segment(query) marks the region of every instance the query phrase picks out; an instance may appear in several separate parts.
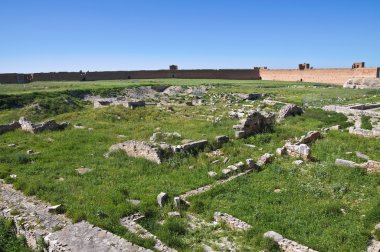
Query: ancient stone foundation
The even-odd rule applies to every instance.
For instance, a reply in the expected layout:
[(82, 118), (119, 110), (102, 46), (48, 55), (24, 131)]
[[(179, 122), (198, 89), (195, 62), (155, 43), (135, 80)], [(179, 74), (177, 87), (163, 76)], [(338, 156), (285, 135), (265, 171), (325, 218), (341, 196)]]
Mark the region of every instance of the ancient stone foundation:
[(374, 128), (371, 130), (362, 129), (360, 128), (350, 127), (349, 129), (349, 133), (352, 134), (361, 136), (371, 138), (380, 138), (380, 129), (378, 128)]
[(272, 113), (267, 113), (255, 111), (250, 111), (250, 112), (247, 117), (247, 118), (240, 120), (240, 124), (232, 126), (235, 130), (235, 137), (238, 138), (245, 138), (256, 134), (261, 133), (272, 128), (275, 122), (275, 115)]
[(346, 81), (343, 86), (344, 88), (363, 89), (376, 89), (380, 88), (380, 78), (351, 78)]
[(173, 146), (165, 143), (158, 143), (141, 141), (131, 140), (125, 142), (112, 145), (109, 149), (109, 152), (105, 154), (105, 157), (108, 157), (110, 153), (114, 152), (118, 150), (122, 150), (129, 156), (134, 157), (138, 157), (146, 159), (156, 163), (161, 164), (164, 158), (172, 155), (179, 152), (195, 152), (204, 149), (208, 142), (209, 141), (205, 140), (193, 141), (185, 144)]
[(372, 110), (379, 107), (380, 109), (380, 103), (368, 103), (366, 104), (361, 104), (341, 105), (328, 105), (323, 107), (323, 110), (327, 111), (331, 111), (344, 114), (346, 115), (363, 116), (367, 116), (376, 117), (380, 118), (380, 112)]
[(251, 225), (226, 213), (216, 212), (214, 214), (214, 220), (218, 222), (224, 222), (232, 229), (240, 231), (245, 231), (251, 228)]
[(164, 152), (159, 146), (159, 145), (141, 141), (130, 140), (122, 143), (115, 144), (110, 147), (109, 151), (112, 152), (119, 150), (123, 150), (129, 156), (134, 157), (138, 157), (146, 159), (156, 163), (159, 164), (161, 163), (164, 156)]
[(61, 130), (67, 127), (68, 125), (69, 124), (65, 122), (60, 124), (55, 122), (54, 120), (50, 120), (39, 124), (34, 124), (23, 117), (22, 116), (19, 120), (19, 124), (21, 125), (21, 129), (28, 132), (33, 133), (38, 133), (47, 130), (53, 131), (57, 130)]
[(47, 204), (33, 197), (27, 197), (20, 192), (16, 190), (10, 185), (0, 181), (0, 194), (1, 198), (0, 205), (0, 215), (6, 218), (13, 220), (16, 227), (17, 234), (25, 237), (28, 245), (33, 249), (37, 249), (41, 241), (46, 244), (44, 251), (52, 252), (61, 251), (61, 252), (76, 251), (91, 252), (116, 251), (152, 251), (135, 245), (120, 237), (100, 228), (96, 227), (85, 221), (73, 224), (70, 219), (61, 214), (56, 214), (58, 207)]
[(365, 170), (370, 173), (376, 172), (380, 172), (380, 162), (369, 160), (367, 162), (359, 164), (355, 162), (347, 160), (341, 159), (336, 159), (335, 164), (340, 166), (344, 166), (352, 168), (356, 168), (355, 167), (366, 169)]

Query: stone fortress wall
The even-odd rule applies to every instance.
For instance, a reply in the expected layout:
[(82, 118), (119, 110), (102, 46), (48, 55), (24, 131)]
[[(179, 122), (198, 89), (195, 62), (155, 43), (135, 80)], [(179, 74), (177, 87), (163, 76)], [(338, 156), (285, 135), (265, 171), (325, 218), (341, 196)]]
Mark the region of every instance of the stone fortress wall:
[(108, 80), (143, 79), (166, 78), (201, 79), (223, 79), (246, 80), (264, 80), (309, 82), (324, 83), (342, 85), (350, 78), (379, 78), (379, 68), (364, 68), (364, 62), (361, 62), (352, 64), (352, 68), (322, 69), (312, 69), (309, 64), (300, 64), (298, 69), (269, 69), (266, 67), (255, 67), (252, 69), (203, 69), (183, 70), (174, 65), (170, 66), (170, 68), (165, 70), (118, 71), (81, 72), (64, 72), (36, 73), (28, 74), (12, 73), (0, 74), (0, 84), (13, 83), (27, 83), (37, 81), (85, 81)]

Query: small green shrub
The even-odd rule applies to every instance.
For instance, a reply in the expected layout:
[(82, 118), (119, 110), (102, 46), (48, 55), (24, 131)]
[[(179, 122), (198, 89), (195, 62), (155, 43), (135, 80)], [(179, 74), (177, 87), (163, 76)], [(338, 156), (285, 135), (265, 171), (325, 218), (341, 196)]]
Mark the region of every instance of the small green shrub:
[(199, 214), (203, 213), (205, 210), (205, 205), (202, 201), (198, 200), (194, 200), (196, 201), (192, 202), (191, 207), (191, 211), (192, 211)]
[(368, 130), (372, 130), (372, 128), (373, 128), (371, 123), (370, 121), (371, 117), (367, 116), (362, 116), (361, 119), (361, 128), (364, 129)]
[(277, 243), (271, 239), (269, 238), (263, 238), (260, 243), (260, 247), (264, 250), (262, 251), (275, 252), (279, 252), (281, 251)]
[(33, 251), (27, 247), (26, 242), (24, 237), (21, 237), (17, 238), (16, 233), (16, 231), (12, 221), (4, 219), (5, 218), (0, 218), (0, 251), (29, 252)]
[(183, 248), (185, 247), (185, 243), (182, 238), (187, 232), (185, 220), (184, 222), (182, 219), (172, 218), (168, 218), (170, 219), (167, 219), (159, 232), (159, 237), (161, 237), (164, 242), (169, 246), (177, 248)]
[(374, 236), (376, 240), (380, 240), (380, 229), (376, 229), (374, 232)]
[(31, 158), (29, 157), (25, 154), (21, 154), (16, 157), (18, 158), (16, 158), (18, 163), (21, 164), (26, 164), (30, 162), (31, 162)]

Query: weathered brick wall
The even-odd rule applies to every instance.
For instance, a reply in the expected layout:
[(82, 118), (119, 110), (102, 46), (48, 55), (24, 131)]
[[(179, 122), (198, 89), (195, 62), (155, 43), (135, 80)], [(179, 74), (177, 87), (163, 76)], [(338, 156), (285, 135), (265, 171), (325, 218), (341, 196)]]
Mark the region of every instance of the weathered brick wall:
[(200, 79), (234, 79), (239, 80), (237, 79), (246, 80), (256, 80), (260, 79), (259, 70), (257, 69), (223, 69), (215, 70), (212, 69), (208, 70), (179, 70), (172, 73), (175, 74), (175, 78), (179, 78)]
[(0, 84), (6, 84), (13, 83), (17, 83), (17, 73), (8, 73), (6, 74), (0, 74)]
[(349, 69), (343, 68), (341, 69), (308, 69), (304, 70), (292, 69), (278, 70), (260, 69), (260, 75), (263, 80), (291, 81), (301, 81), (305, 82), (328, 83), (342, 85), (350, 78), (361, 77), (366, 77), (373, 78), (377, 77), (378, 68), (365, 68)]
[[(350, 69), (310, 69), (300, 70), (296, 69), (282, 70), (254, 69), (205, 69), (183, 70), (163, 70), (129, 71), (114, 71), (92, 72), (83, 73), (77, 72), (63, 72), (41, 73), (34, 73), (32, 81), (79, 81), (84, 79), (88, 81), (103, 80), (143, 79), (166, 78), (213, 79), (225, 79), (256, 80), (261, 79), (266, 80), (289, 81), (301, 81), (306, 82), (327, 83), (343, 85), (349, 78), (365, 77), (374, 78), (379, 76), (379, 68), (364, 68)], [(18, 83), (17, 73), (11, 73), (9, 74), (0, 74), (0, 83)]]
[(209, 69), (211, 70), (174, 70), (176, 71), (167, 70), (125, 71), (88, 72), (85, 79), (89, 81), (94, 80), (106, 80), (129, 79), (143, 79), (166, 78), (173, 78), (206, 79), (258, 79), (260, 78), (258, 70), (249, 69), (237, 70), (229, 70), (227, 69), (215, 70)]
[(80, 72), (52, 72), (48, 73), (34, 73), (33, 76), (33, 81), (78, 81), (82, 80), (82, 77)]
[(140, 79), (161, 78), (169, 78), (171, 77), (170, 72), (169, 70), (150, 70), (152, 71), (146, 70), (148, 71), (115, 71), (93, 72), (87, 72), (86, 76), (86, 80), (90, 81), (97, 80), (112, 80), (133, 79)]

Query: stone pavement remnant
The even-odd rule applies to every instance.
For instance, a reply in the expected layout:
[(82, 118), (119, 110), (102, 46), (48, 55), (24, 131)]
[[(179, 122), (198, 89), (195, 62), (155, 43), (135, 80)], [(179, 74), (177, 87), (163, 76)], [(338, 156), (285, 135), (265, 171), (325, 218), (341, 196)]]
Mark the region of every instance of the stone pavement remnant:
[(1, 189), (0, 194), (2, 200), (0, 202), (0, 214), (5, 217), (13, 220), (16, 227), (17, 234), (25, 237), (28, 245), (33, 249), (37, 249), (40, 240), (44, 241), (46, 246), (44, 251), (50, 252), (63, 251), (61, 252), (78, 251), (90, 252), (117, 251), (137, 251), (141, 252), (146, 251), (152, 251), (136, 245), (135, 245), (120, 237), (100, 228), (96, 227), (85, 221), (73, 224), (70, 219), (61, 214), (56, 214), (60, 207), (60, 205), (52, 206), (33, 197), (28, 197), (13, 188), (12, 186), (1, 181), (0, 185)]

